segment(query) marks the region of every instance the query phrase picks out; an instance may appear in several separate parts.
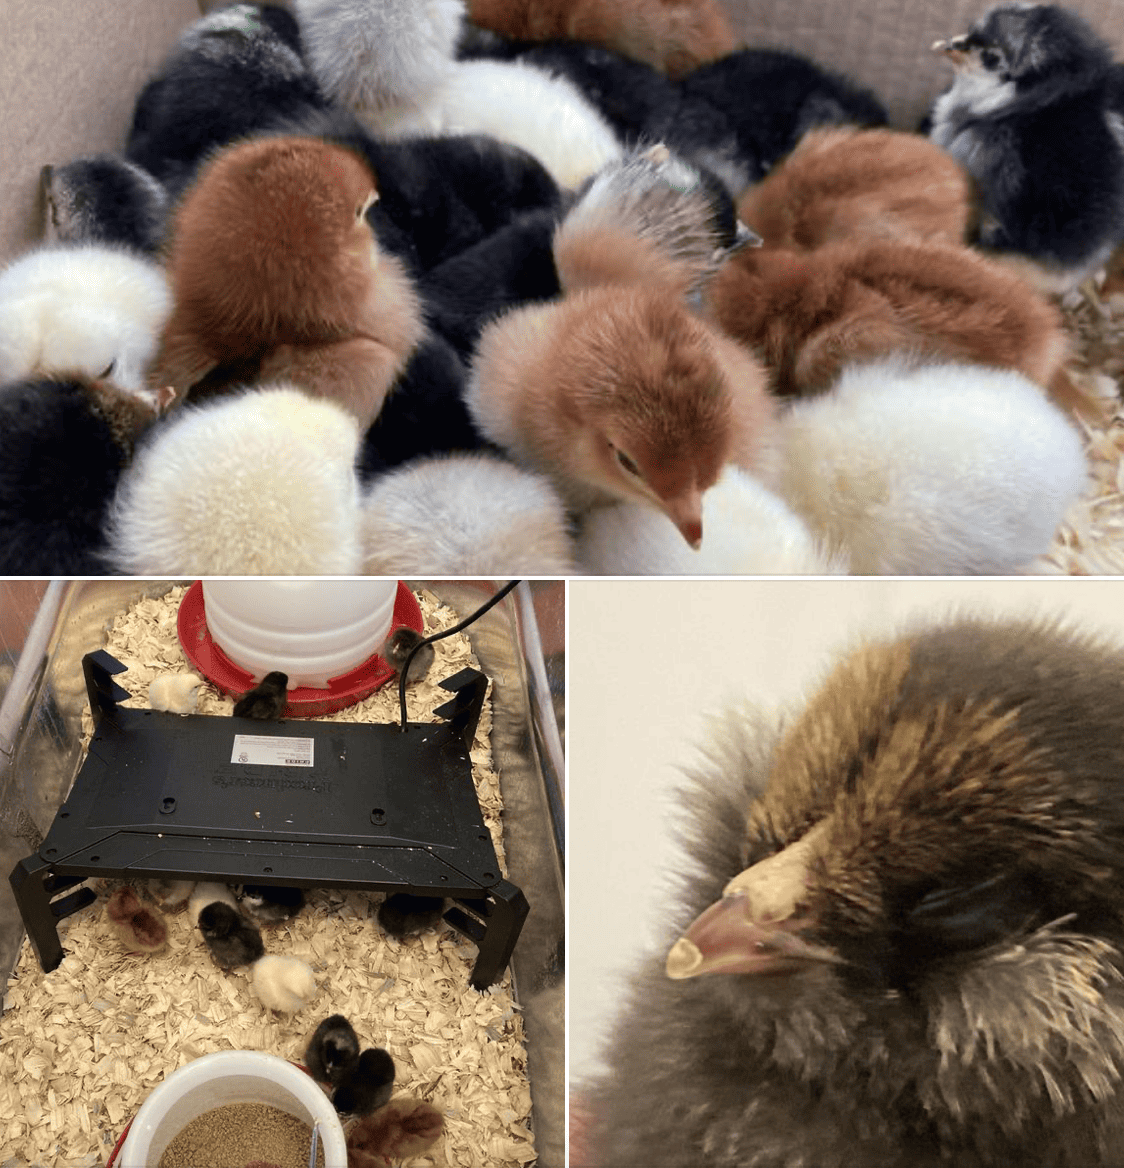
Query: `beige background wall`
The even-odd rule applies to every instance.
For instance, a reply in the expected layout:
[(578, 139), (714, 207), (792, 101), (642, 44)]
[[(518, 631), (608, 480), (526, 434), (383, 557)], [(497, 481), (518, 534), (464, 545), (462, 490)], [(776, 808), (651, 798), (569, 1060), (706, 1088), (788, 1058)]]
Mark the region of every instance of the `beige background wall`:
[[(38, 240), (40, 214), (38, 178), (41, 165), (122, 147), (137, 92), (187, 23), (226, 0), (0, 0), (6, 39), (0, 61), (0, 262), (6, 261)], [(927, 0), (727, 0), (738, 29), (750, 45), (800, 51), (874, 89), (890, 109), (896, 125), (913, 127), (947, 79), (947, 71), (928, 49), (934, 39), (962, 31), (987, 6), (986, 0), (950, 0), (936, 5)], [(1118, 57), (1124, 58), (1124, 0), (1070, 0), (1118, 49)]]

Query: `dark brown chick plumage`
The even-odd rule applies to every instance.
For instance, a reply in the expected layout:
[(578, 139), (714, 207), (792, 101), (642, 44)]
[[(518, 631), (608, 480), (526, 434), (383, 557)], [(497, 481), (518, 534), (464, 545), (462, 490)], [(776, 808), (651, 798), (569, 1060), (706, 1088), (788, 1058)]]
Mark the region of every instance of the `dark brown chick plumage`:
[(747, 709), (727, 718), (690, 795), (696, 823), (691, 850), (697, 865), (669, 934), (670, 956), (658, 955), (641, 974), (608, 1051), (609, 1074), (592, 1091), (591, 1165), (663, 1168), (901, 1168), (1102, 1167), (1124, 1163), (1124, 751), (1124, 651), (1050, 624), (961, 619), (852, 654), (786, 729)]

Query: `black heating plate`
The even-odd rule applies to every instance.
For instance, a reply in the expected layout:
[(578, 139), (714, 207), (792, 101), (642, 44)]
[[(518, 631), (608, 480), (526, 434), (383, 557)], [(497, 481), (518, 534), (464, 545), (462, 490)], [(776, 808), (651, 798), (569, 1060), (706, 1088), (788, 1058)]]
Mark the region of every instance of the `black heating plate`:
[(470, 983), (481, 990), (503, 975), (529, 908), (521, 890), (503, 879), (473, 785), (469, 752), (487, 687), (487, 677), (468, 668), (441, 683), (454, 697), (433, 712), (444, 721), (395, 725), (287, 720), (274, 723), (222, 716), (188, 715), (119, 706), (130, 695), (111, 678), (126, 668), (103, 650), (82, 659), (96, 728), (86, 758), (39, 851), (18, 864), (9, 877), (23, 921), (44, 971), (54, 969), (64, 957), (56, 922), (97, 899), (91, 888), (75, 888), (90, 876), (135, 880), (154, 878), (355, 889), (446, 897), (454, 901), (444, 919), (480, 947)]

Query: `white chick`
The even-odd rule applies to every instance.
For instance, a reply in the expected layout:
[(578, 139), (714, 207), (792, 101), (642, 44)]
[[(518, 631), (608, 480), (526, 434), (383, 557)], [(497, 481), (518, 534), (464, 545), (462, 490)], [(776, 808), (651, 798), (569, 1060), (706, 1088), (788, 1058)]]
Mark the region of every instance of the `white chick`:
[(847, 368), (827, 395), (798, 402), (778, 422), (773, 464), (763, 476), (829, 546), (847, 552), (854, 574), (1012, 574), (1048, 549), (1059, 523), (1086, 486), (1087, 466), (1078, 431), (1036, 385), (1014, 371), (955, 364), (910, 365), (900, 359)]
[(325, 95), (345, 107), (365, 111), (372, 116), (420, 108), (454, 68), (455, 51), (465, 13), (464, 0), (294, 0), (304, 54)]
[(363, 503), (362, 535), (364, 552), (363, 573), (370, 575), (524, 575), (563, 576), (573, 573), (573, 554), (565, 509), (546, 479), (489, 455), (460, 454), (415, 460), (373, 481)]
[(188, 901), (188, 910), (190, 919), (193, 925), (197, 925), (200, 912), (207, 905), (218, 902), (224, 903), (239, 911), (239, 905), (234, 895), (226, 884), (214, 882), (198, 882), (195, 886)]
[(149, 892), (162, 907), (171, 911), (177, 910), (187, 903), (196, 885), (195, 881), (180, 881), (165, 879), (152, 879), (147, 882)]
[(183, 714), (193, 714), (197, 708), (199, 687), (204, 684), (203, 679), (193, 672), (160, 675), (152, 681), (149, 688), (149, 704), (152, 709)]
[(127, 575), (351, 575), (359, 568), (359, 494), (355, 466), (360, 437), (357, 420), (331, 401), (312, 398), (292, 386), (278, 385), (246, 391), (196, 407), (188, 405), (150, 431), (119, 485), (111, 516), (110, 555), (117, 569)]
[(162, 407), (168, 403), (146, 388), (145, 372), (156, 351), (160, 332), (171, 310), (171, 294), (162, 268), (125, 248), (93, 243), (37, 248), (14, 261), (0, 275), (0, 382), (21, 379), (33, 373), (81, 372), (92, 378), (106, 380)]
[(699, 550), (690, 549), (671, 520), (664, 514), (640, 503), (622, 503), (592, 509), (583, 515), (577, 543), (579, 566), (588, 573), (603, 575), (834, 575), (847, 573), (844, 557), (827, 555), (801, 519), (760, 481), (738, 467), (727, 465), (718, 481), (702, 495), (703, 540)]
[(318, 989), (313, 970), (307, 963), (298, 958), (289, 956), (267, 955), (254, 962), (251, 973), (251, 983), (258, 997), (267, 1008), (287, 1013), (295, 1013), (309, 1004), (316, 995)]

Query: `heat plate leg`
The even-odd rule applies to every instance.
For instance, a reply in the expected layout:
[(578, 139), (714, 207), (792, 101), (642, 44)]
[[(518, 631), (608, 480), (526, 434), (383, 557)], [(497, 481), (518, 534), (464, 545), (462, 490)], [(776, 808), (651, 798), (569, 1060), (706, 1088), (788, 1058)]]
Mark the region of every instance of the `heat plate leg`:
[[(445, 920), (477, 943), (479, 952), (469, 982), (476, 990), (484, 990), (499, 979), (509, 962), (529, 910), (529, 904), (521, 890), (507, 881), (501, 881), (490, 890), (487, 900), (461, 900), (445, 914)], [(469, 916), (460, 905), (470, 909), (479, 921)]]
[(58, 916), (53, 907), (47, 885), (50, 866), (43, 863), (36, 854), (19, 862), (10, 875), (9, 879), (21, 917), (43, 972), (49, 972), (57, 967), (63, 959), (64, 952), (57, 933)]

